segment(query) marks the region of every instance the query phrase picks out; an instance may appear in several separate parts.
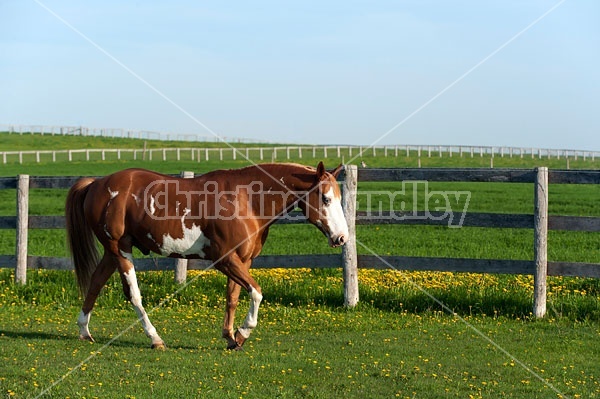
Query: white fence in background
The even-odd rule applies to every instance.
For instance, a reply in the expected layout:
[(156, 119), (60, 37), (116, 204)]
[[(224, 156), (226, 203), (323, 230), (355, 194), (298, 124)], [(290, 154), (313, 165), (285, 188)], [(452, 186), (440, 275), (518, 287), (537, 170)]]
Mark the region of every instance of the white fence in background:
[[(389, 145), (371, 146), (331, 145), (301, 145), (288, 146), (276, 145), (265, 147), (254, 146), (242, 148), (237, 147), (208, 148), (200, 145), (196, 147), (180, 148), (99, 149), (43, 150), (15, 151), (0, 151), (0, 163), (15, 162), (21, 163), (28, 162), (57, 161), (122, 159), (133, 160), (194, 160), (198, 161), (211, 159), (232, 160), (248, 158), (264, 160), (284, 160), (308, 158), (335, 157), (342, 159), (364, 156), (425, 157), (490, 157), (493, 168), (493, 157), (529, 157), (533, 159), (558, 159), (573, 160), (594, 160), (600, 156), (600, 151), (527, 147), (487, 146), (443, 145)], [(139, 130), (58, 126), (16, 126), (0, 124), (0, 132), (15, 134), (64, 135), (96, 136), (118, 138), (132, 138), (146, 140), (186, 141), (191, 142), (220, 142), (216, 137), (187, 134), (163, 133)], [(222, 137), (227, 143), (261, 143), (252, 139)]]
[(594, 151), (564, 150), (506, 147), (456, 146), (431, 146), (397, 145), (395, 146), (280, 146), (258, 147), (235, 147), (213, 148), (209, 147), (116, 149), (91, 149), (0, 151), (0, 160), (1, 164), (14, 163), (25, 164), (23, 163), (125, 160), (171, 161), (182, 161), (235, 160), (250, 159), (254, 161), (269, 161), (303, 159), (319, 159), (335, 157), (343, 162), (352, 158), (374, 157), (416, 157), (419, 161), (423, 157), (488, 157), (492, 168), (494, 157), (515, 157), (537, 159), (566, 159), (568, 169), (569, 160), (595, 160), (600, 154)]

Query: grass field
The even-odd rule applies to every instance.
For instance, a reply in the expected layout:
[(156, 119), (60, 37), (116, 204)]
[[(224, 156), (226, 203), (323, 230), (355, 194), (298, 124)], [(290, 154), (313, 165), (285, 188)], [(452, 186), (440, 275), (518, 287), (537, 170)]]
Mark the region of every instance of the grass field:
[[(266, 295), (260, 310), (259, 324), (243, 352), (227, 352), (220, 334), (224, 305), (225, 277), (213, 271), (189, 273), (189, 285), (182, 289), (173, 282), (172, 272), (149, 272), (138, 275), (143, 297), (152, 320), (170, 348), (165, 352), (152, 351), (122, 294), (118, 277), (111, 279), (101, 295), (90, 324), (97, 343), (78, 342), (75, 321), (81, 305), (71, 272), (28, 271), (28, 285), (18, 286), (10, 269), (0, 269), (0, 395), (7, 397), (91, 397), (184, 398), (194, 397), (363, 398), (503, 398), (600, 397), (599, 337), (600, 333), (600, 280), (549, 277), (548, 317), (540, 321), (531, 318), (533, 284), (531, 276), (361, 270), (359, 274), (361, 303), (353, 310), (343, 308), (341, 271), (336, 269), (258, 270), (252, 272)], [(532, 258), (533, 236), (532, 230), (468, 228), (454, 229), (430, 226), (358, 226), (357, 238), (365, 246), (381, 254), (421, 256), (527, 259)], [(130, 166), (141, 166), (169, 173), (191, 170), (200, 173), (217, 168), (243, 166), (247, 161), (174, 162), (108, 160), (104, 162), (52, 162), (0, 165), (0, 175), (101, 175)], [(433, 190), (471, 190), (469, 212), (532, 213), (533, 189), (529, 184), (467, 183), (430, 183)], [(282, 225), (273, 227), (263, 254), (333, 253), (319, 232), (311, 225)], [(550, 185), (550, 214), (600, 216), (599, 186)], [(600, 263), (600, 233), (550, 232), (549, 259)], [(29, 249), (33, 255), (67, 256), (63, 230), (30, 230)], [(65, 190), (33, 190), (30, 202), (31, 214), (60, 215), (64, 205)], [(0, 149), (84, 148), (88, 141), (62, 142), (63, 137), (35, 137), (29, 142), (3, 140)], [(421, 158), (422, 166), (489, 167), (490, 158)], [(495, 158), (494, 167), (565, 167), (565, 160)], [(369, 166), (416, 166), (416, 157), (363, 157)], [(15, 190), (0, 190), (0, 215), (15, 215)], [(15, 237), (13, 230), (0, 230), (0, 254), (13, 254)], [(141, 145), (139, 140), (100, 140), (92, 146), (105, 148)], [(362, 183), (358, 190), (399, 190), (398, 184)], [(598, 169), (597, 161), (570, 161), (570, 167)], [(249, 306), (245, 295), (239, 308), (238, 323)], [(332, 167), (341, 161), (332, 157), (325, 162)], [(432, 298), (437, 299), (456, 314), (450, 313)], [(164, 147), (166, 143), (158, 142), (147, 146)], [(294, 160), (315, 164), (311, 158)]]
[[(363, 271), (360, 275), (361, 303), (352, 311), (342, 308), (340, 271), (299, 270), (254, 271), (265, 292), (259, 326), (243, 352), (227, 352), (220, 337), (225, 277), (215, 272), (190, 272), (191, 284), (179, 293), (169, 272), (142, 273), (141, 288), (152, 319), (170, 348), (165, 352), (151, 351), (131, 309), (123, 299), (118, 278), (113, 278), (105, 289), (94, 312), (91, 325), (96, 344), (77, 341), (75, 323), (79, 302), (70, 272), (32, 272), (27, 287), (13, 286), (10, 271), (0, 272), (0, 358), (3, 363), (0, 388), (7, 397), (33, 397), (55, 384), (45, 397), (204, 397), (227, 398), (235, 397), (326, 398), (341, 396), (352, 398), (424, 397), (533, 398), (564, 397), (599, 397), (600, 391), (597, 341), (600, 286), (575, 279), (550, 279), (551, 291), (550, 312), (546, 320), (533, 320), (529, 314), (532, 278), (521, 276), (503, 281), (499, 276), (470, 274)], [(460, 316), (450, 316), (413, 285), (406, 282), (406, 277), (453, 309)], [(592, 317), (575, 321), (564, 315), (583, 311)], [(163, 307), (154, 309), (165, 298), (171, 298)], [(239, 309), (248, 309), (245, 299)]]

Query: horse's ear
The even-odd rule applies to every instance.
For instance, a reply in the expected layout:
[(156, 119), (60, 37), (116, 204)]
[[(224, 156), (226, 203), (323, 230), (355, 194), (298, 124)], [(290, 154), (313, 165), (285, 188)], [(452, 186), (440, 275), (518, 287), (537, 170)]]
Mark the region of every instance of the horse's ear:
[(317, 179), (320, 180), (325, 176), (326, 171), (324, 165), (322, 161), (320, 161), (317, 167)]
[(340, 163), (335, 169), (330, 172), (334, 177), (334, 178), (338, 179), (337, 178), (343, 169), (343, 164)]

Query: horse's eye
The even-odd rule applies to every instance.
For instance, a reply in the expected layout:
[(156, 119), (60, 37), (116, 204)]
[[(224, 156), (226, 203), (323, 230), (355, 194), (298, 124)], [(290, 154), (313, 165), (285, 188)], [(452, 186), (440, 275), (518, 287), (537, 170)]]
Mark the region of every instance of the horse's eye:
[(328, 197), (324, 195), (322, 195), (322, 201), (325, 206), (328, 206), (331, 202), (331, 198)]

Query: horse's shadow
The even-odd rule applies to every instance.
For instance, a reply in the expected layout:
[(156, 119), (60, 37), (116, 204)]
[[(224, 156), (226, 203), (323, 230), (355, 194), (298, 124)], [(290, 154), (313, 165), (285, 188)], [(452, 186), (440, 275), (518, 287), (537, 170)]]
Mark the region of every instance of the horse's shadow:
[(0, 329), (0, 338), (5, 337), (15, 339), (40, 340), (64, 340), (62, 341), (73, 339), (67, 334), (60, 334), (43, 332), (31, 331), (14, 331), (4, 330)]
[[(28, 341), (37, 340), (58, 341), (71, 342), (75, 345), (91, 345), (86, 341), (80, 340), (76, 334), (61, 334), (44, 332), (30, 331), (13, 331), (0, 329), (0, 339), (7, 338), (17, 340), (21, 339)], [(146, 347), (151, 348), (147, 342), (142, 342), (138, 340), (119, 339), (114, 339), (107, 337), (99, 336), (95, 336), (95, 343), (92, 345), (99, 350), (104, 347), (127, 348), (137, 349)], [(207, 350), (222, 351), (225, 346), (208, 345), (210, 346), (193, 345), (189, 343), (176, 343), (167, 345), (167, 349), (192, 351), (197, 350)]]

